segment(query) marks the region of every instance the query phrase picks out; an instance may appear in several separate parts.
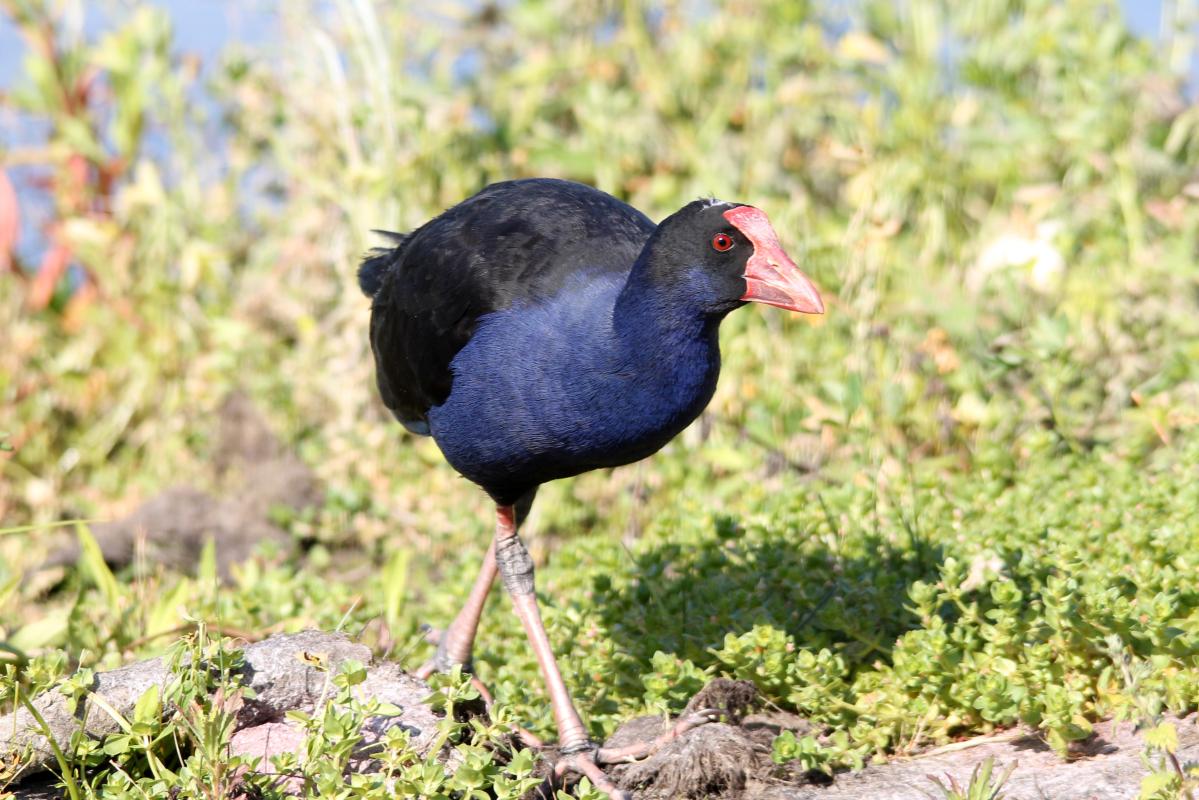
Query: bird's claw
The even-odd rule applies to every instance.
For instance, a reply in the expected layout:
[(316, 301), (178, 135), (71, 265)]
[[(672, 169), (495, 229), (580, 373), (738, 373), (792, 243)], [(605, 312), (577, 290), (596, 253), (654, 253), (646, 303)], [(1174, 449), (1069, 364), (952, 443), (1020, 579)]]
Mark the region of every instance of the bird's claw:
[(435, 628), (427, 624), (422, 624), (420, 628), (426, 641), (437, 646), (433, 656), (428, 660), (413, 674), (417, 677), (426, 680), (434, 673), (451, 673), (455, 667), (460, 667), (461, 671), (468, 674), (473, 672), (473, 661), (459, 662), (449, 657), (446, 648), (446, 641), (443, 630)]
[(718, 720), (724, 712), (716, 708), (706, 707), (697, 710), (679, 719), (671, 729), (652, 740), (616, 748), (600, 747), (596, 754), (596, 760), (601, 764), (617, 764), (634, 762), (648, 757), (671, 741), (698, 727)]
[(724, 713), (722, 709), (710, 707), (705, 707), (695, 711), (680, 719), (675, 728), (677, 732), (675, 735), (679, 735), (687, 730), (705, 724), (718, 721)]
[(599, 755), (601, 748), (593, 742), (587, 741), (562, 751), (554, 767), (552, 775), (547, 780), (549, 792), (543, 796), (554, 797), (553, 790), (559, 785), (565, 775), (572, 772), (588, 778), (597, 789), (607, 794), (610, 800), (633, 800), (633, 795), (615, 786), (600, 767)]
[(669, 730), (652, 740), (618, 748), (601, 747), (590, 741), (585, 741), (563, 749), (547, 782), (548, 793), (543, 792), (543, 796), (553, 797), (553, 791), (565, 775), (572, 772), (587, 777), (597, 789), (607, 794), (611, 800), (632, 800), (631, 794), (615, 786), (600, 767), (604, 765), (614, 765), (633, 762), (648, 757), (672, 740), (699, 726), (719, 720), (724, 712), (719, 708), (705, 707), (692, 712), (679, 719)]
[(442, 629), (436, 628), (427, 623), (422, 623), (419, 627), (425, 641), (431, 644), (436, 645), (440, 644), (444, 632)]

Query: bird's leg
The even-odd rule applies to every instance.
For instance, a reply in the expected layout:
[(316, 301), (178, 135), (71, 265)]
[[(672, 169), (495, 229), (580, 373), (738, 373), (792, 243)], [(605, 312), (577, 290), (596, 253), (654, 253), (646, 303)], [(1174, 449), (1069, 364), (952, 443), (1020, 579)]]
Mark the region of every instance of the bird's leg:
[(548, 690), (559, 736), (559, 747), (565, 751), (590, 743), (585, 727), (574, 707), (555, 660), (538, 608), (534, 592), (534, 566), (526, 548), (517, 535), (512, 506), (502, 506), (497, 509), (497, 524), (494, 547), (498, 568), (535, 654)]
[(534, 566), (527, 550), (517, 534), (515, 511), (512, 506), (498, 506), (494, 549), (498, 569), (538, 661), (549, 695), (558, 733), (561, 757), (555, 766), (555, 778), (561, 778), (567, 771), (575, 771), (588, 777), (595, 786), (615, 800), (631, 800), (631, 796), (614, 786), (597, 764), (596, 754), (599, 748), (588, 736), (584, 725), (574, 706), (555, 659), (538, 608), (534, 591)]
[[(447, 672), (457, 665), (469, 672), (474, 640), (487, 596), (497, 574), (494, 541), (487, 551), (482, 565), (466, 601), (458, 614), (448, 628), (440, 634), (434, 656), (417, 670), (415, 676), (425, 680), (435, 672)], [(484, 698), (490, 705), (490, 695), (483, 689)]]
[[(463, 606), (448, 628), (437, 634), (437, 648), (433, 656), (414, 673), (416, 677), (426, 681), (434, 672), (448, 672), (458, 665), (465, 671), (471, 670), (473, 645), (486, 600), (497, 574), (494, 539), (486, 553), (478, 575)], [(525, 746), (537, 749), (544, 747), (543, 741), (521, 726), (513, 725), (514, 732)], [(476, 677), (472, 676), (471, 682), (482, 698), (489, 709), (494, 701), (489, 689)], [(532, 496), (516, 509), (523, 517), (527, 512)]]
[[(457, 616), (447, 629), (441, 632), (427, 627), (426, 639), (438, 646), (434, 656), (415, 672), (416, 677), (426, 680), (435, 672), (448, 672), (455, 666), (461, 666), (466, 672), (471, 670), (473, 645), (480, 619), (489, 593), (497, 574), (493, 539), (486, 554), (478, 575), (466, 601)], [(520, 497), (514, 505), (516, 524), (520, 524), (528, 515), (537, 492), (536, 487)], [(475, 679), (475, 684), (489, 707), (492, 702), (491, 694)], [(533, 735), (521, 736), (527, 740)]]

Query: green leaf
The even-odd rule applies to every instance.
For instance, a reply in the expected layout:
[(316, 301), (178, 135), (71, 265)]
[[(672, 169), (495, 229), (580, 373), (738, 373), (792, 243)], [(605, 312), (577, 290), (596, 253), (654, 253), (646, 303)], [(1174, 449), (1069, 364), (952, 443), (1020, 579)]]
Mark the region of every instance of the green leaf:
[(1173, 722), (1166, 721), (1161, 723), (1145, 732), (1144, 737), (1146, 745), (1160, 749), (1170, 753), (1176, 753), (1178, 746), (1178, 736), (1176, 727)]
[(136, 702), (133, 715), (133, 722), (151, 723), (159, 721), (161, 713), (161, 703), (159, 693), (159, 687), (151, 684)]
[(132, 745), (131, 736), (124, 734), (105, 736), (102, 748), (103, 752), (109, 756), (116, 756), (121, 755), (129, 751)]
[(109, 607), (115, 609), (122, 607), (124, 593), (115, 577), (108, 566), (98, 544), (87, 525), (78, 523), (76, 530), (80, 551), (79, 565), (92, 584), (99, 589)]
[(1161, 800), (1174, 797), (1180, 781), (1175, 772), (1159, 771), (1150, 773), (1142, 778), (1138, 800)]
[(64, 641), (69, 628), (70, 610), (66, 608), (48, 609), (45, 615), (34, 621), (25, 624), (16, 630), (8, 640), (9, 644), (21, 651), (28, 652), (37, 651), (47, 647), (60, 646)]

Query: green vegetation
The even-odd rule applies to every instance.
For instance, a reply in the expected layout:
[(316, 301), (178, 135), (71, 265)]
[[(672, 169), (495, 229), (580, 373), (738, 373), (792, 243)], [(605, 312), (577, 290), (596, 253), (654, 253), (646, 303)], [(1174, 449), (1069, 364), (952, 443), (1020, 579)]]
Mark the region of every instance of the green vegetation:
[[(534, 0), (440, 17), (368, 2), (286, 3), (281, 45), (231, 51), (205, 79), (174, 50), (166, 17), (147, 6), (127, 12), (91, 42), (71, 39), (64, 3), (0, 1), (32, 43), (23, 86), (3, 101), (50, 126), (45, 148), (0, 150), (0, 165), (37, 164), (54, 181), (47, 256), (0, 273), (0, 520), (0, 700), (6, 710), (79, 668), (105, 669), (162, 652), (227, 652), (220, 633), (243, 637), (314, 626), (348, 631), (381, 653), (415, 667), (428, 654), (418, 624), (451, 618), (490, 535), (486, 498), (445, 466), (433, 442), (406, 435), (377, 404), (355, 265), (374, 228), (406, 230), (493, 180), (541, 174), (588, 181), (659, 217), (704, 193), (762, 206), (831, 305), (816, 323), (757, 308), (739, 311), (723, 325), (724, 376), (705, 418), (649, 462), (545, 486), (528, 528), (547, 627), (568, 681), (597, 737), (636, 713), (675, 711), (713, 674), (751, 679), (770, 702), (816, 721), (827, 735), (776, 739), (774, 760), (826, 772), (1023, 722), (1063, 753), (1104, 717), (1157, 725), (1143, 797), (1178, 797), (1196, 782), (1172, 765), (1173, 730), (1162, 714), (1199, 708), (1199, 108), (1185, 102), (1167, 51), (1130, 36), (1114, 3), (1099, 0), (833, 3), (587, 4)], [(171, 483), (206, 484), (221, 397), (242, 386), (328, 486), (323, 508), (285, 520), (303, 555), (263, 552), (219, 587), (212, 553), (188, 576), (146, 564), (113, 574), (82, 525), (80, 564), (50, 575), (32, 573), (52, 546), (56, 520), (113, 518)], [(174, 698), (146, 698), (123, 736), (71, 743), (61, 762), (71, 797), (229, 796), (229, 771), (217, 766), (237, 688), (209, 699), (207, 680), (183, 670)], [(468, 766), (450, 778), (388, 741), (389, 773), (425, 797), (518, 797), (529, 779), (533, 756), (498, 745), (506, 718), (552, 736), (533, 660), (505, 597), (493, 594), (475, 660), (500, 705), (494, 725), (446, 723)], [(314, 734), (293, 765), (321, 797), (391, 797), (378, 779), (340, 780), (358, 708), (347, 702), (342, 717), (303, 720)], [(951, 796), (996, 797), (989, 774)], [(467, 698), (470, 685), (445, 679), (446, 702)]]
[(994, 784), (992, 784), (992, 775), (994, 768), (994, 760), (989, 758), (973, 770), (969, 784), (964, 788), (959, 785), (954, 778), (948, 777), (948, 787), (938, 779), (932, 778), (944, 793), (946, 800), (1002, 800), (1001, 790), (1004, 783), (1014, 769), (1015, 764), (1009, 766), (1005, 773), (999, 776)]

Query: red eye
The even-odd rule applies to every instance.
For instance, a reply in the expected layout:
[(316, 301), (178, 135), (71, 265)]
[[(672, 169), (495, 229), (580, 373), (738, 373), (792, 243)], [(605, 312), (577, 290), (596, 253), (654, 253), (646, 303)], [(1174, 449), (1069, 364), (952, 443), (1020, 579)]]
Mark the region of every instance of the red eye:
[(729, 250), (733, 247), (734, 243), (733, 239), (728, 235), (724, 233), (718, 233), (713, 238), (711, 243), (714, 250), (721, 252), (725, 252)]

